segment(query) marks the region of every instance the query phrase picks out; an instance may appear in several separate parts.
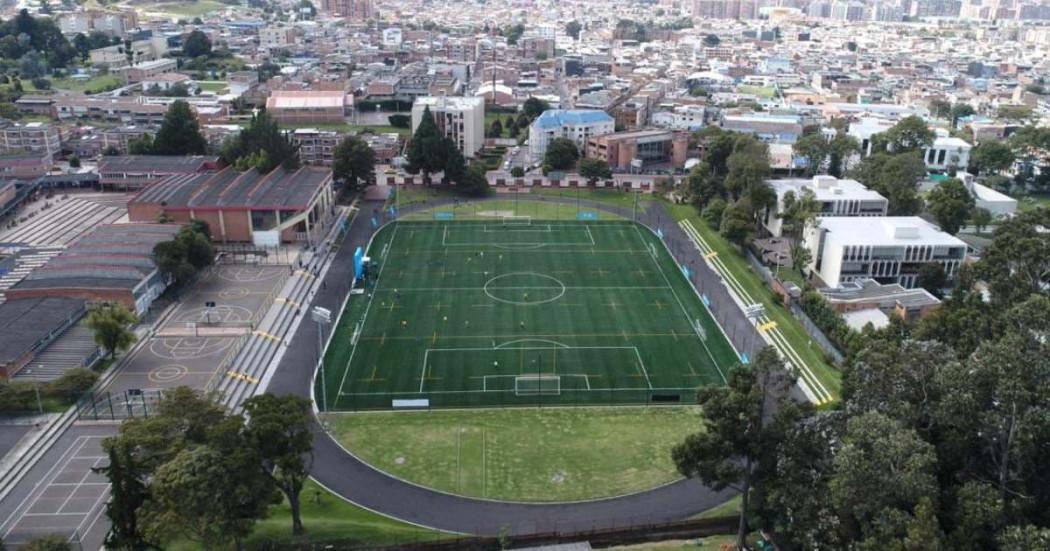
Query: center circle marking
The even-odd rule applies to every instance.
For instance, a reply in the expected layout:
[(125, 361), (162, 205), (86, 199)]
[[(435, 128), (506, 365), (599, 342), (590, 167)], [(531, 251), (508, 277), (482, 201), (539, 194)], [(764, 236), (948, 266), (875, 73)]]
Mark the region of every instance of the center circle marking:
[[(565, 294), (566, 288), (563, 282), (552, 276), (534, 272), (512, 272), (514, 273), (503, 274), (492, 278), (487, 281), (484, 286), (484, 292), (491, 299), (496, 301), (514, 305), (529, 306), (549, 303), (559, 299)], [(492, 285), (496, 282), (503, 279), (518, 276), (523, 276), (536, 277), (548, 280), (556, 284), (550, 287), (533, 287), (538, 290), (552, 290), (557, 289), (557, 294), (548, 298), (542, 298), (534, 300), (513, 300), (500, 297), (493, 294), (492, 290), (499, 290), (502, 288)], [(513, 287), (505, 287), (504, 290), (509, 289), (513, 289)]]
[(149, 381), (157, 383), (168, 383), (180, 379), (188, 373), (187, 367), (180, 364), (170, 364), (153, 369), (148, 375)]

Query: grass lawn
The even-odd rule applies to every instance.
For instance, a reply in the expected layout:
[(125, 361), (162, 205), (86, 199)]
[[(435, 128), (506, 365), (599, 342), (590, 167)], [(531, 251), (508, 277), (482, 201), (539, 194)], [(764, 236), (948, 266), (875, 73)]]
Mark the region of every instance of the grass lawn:
[[(446, 205), (404, 215), (405, 220), (432, 220), (435, 216), (435, 211), (452, 212), (455, 220), (485, 220), (500, 219), (504, 216), (529, 216), (536, 220), (577, 220), (577, 209), (575, 205), (556, 202), (544, 202), (525, 199), (517, 200), (510, 198), (482, 202), (472, 201), (464, 201), (454, 205)], [(598, 214), (600, 220), (619, 220), (623, 217), (601, 210)], [(581, 210), (588, 210), (585, 205)]]
[(745, 94), (754, 95), (760, 98), (769, 99), (773, 98), (775, 94), (775, 89), (771, 87), (749, 86), (745, 85), (743, 86), (739, 86), (737, 90), (739, 94)]
[(759, 275), (754, 272), (746, 260), (719, 234), (710, 228), (692, 205), (676, 205), (668, 204), (668, 208), (676, 221), (688, 218), (693, 225), (734, 275), (748, 294), (765, 305), (767, 316), (776, 322), (781, 332), (802, 359), (813, 371), (820, 381), (836, 399), (841, 395), (841, 373), (826, 361), (822, 351), (810, 338), (801, 325), (781, 304)]
[(653, 194), (627, 192), (619, 189), (588, 188), (584, 189), (552, 187), (531, 187), (530, 194), (559, 197), (565, 200), (573, 201), (578, 197), (583, 200), (591, 201), (627, 209), (632, 209), (637, 199), (640, 209), (647, 208), (649, 201), (655, 200), (657, 196)]
[[(256, 523), (254, 531), (246, 543), (248, 549), (281, 549), (296, 545), (316, 544), (323, 542), (338, 542), (342, 547), (369, 545), (381, 546), (423, 541), (430, 541), (452, 537), (448, 534), (407, 524), (358, 507), (329, 492), (310, 480), (306, 485), (301, 495), (302, 516), (306, 534), (303, 538), (293, 538), (291, 531), (291, 517), (287, 502), (272, 507), (268, 517)], [(168, 543), (166, 548), (178, 551), (197, 549), (196, 544), (186, 541)]]
[(96, 93), (111, 90), (119, 87), (124, 83), (118, 76), (110, 74), (101, 74), (85, 80), (66, 78), (52, 80), (52, 87), (56, 89), (77, 92), (83, 92), (86, 90)]
[(669, 408), (588, 408), (455, 410), (403, 413), (332, 414), (327, 417), (335, 434), (346, 447), (376, 467), (416, 483), (457, 494), (498, 499), (538, 501), (576, 500), (617, 495), (650, 488), (679, 478), (671, 460), (670, 448), (699, 427), (697, 408), (673, 407)]
[(163, 2), (143, 4), (136, 4), (134, 7), (138, 10), (148, 12), (168, 14), (172, 16), (188, 18), (202, 16), (207, 14), (227, 7), (227, 4), (214, 0), (195, 0), (184, 2)]
[(225, 93), (228, 89), (228, 84), (224, 81), (198, 81), (197, 84), (202, 91), (220, 93)]
[[(498, 119), (503, 126), (501, 136), (503, 138), (510, 138), (509, 129), (505, 123), (508, 116), (516, 120), (517, 114), (505, 113), (486, 112), (484, 122), (485, 135), (488, 136), (492, 122)], [(523, 130), (519, 129), (519, 137), (523, 131), (527, 135), (528, 129)]]
[(1025, 211), (1034, 210), (1038, 208), (1050, 208), (1050, 195), (1036, 194), (1029, 194), (1031, 195), (1026, 195), (1014, 197), (1018, 202), (1018, 210)]

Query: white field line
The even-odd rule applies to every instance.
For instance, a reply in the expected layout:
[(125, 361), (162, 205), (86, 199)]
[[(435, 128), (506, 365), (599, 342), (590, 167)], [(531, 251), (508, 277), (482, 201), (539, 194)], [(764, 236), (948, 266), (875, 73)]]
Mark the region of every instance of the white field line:
[[(692, 327), (692, 318), (674, 289), (668, 277), (659, 262), (655, 257), (652, 261), (656, 266), (666, 284), (670, 289), (672, 294), (686, 319), (687, 323)], [(712, 364), (717, 370), (724, 382), (728, 382), (726, 378), (706, 343), (705, 339), (696, 331), (696, 336), (706, 352)], [(643, 242), (646, 242), (636, 224), (634, 227), (636, 234)]]
[[(799, 374), (803, 389), (809, 399), (818, 405), (830, 402), (833, 398), (831, 394), (782, 333), (779, 327), (764, 332), (760, 331), (760, 335), (777, 349), (785, 359), (791, 363)], [(684, 220), (679, 223), (692, 242), (700, 250), (709, 266), (719, 274), (726, 283), (731, 293), (736, 295), (738, 299), (745, 305), (754, 304), (755, 300), (743, 287), (720, 258), (716, 255), (710, 258), (707, 256), (714, 251), (706, 242), (689, 220)], [(768, 316), (764, 315), (756, 321), (760, 324), (772, 321)]]

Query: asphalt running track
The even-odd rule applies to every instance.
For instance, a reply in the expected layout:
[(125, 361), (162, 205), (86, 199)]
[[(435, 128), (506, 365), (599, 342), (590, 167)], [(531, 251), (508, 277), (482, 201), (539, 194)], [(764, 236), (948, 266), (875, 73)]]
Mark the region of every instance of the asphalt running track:
[[(315, 426), (313, 478), (328, 489), (354, 503), (377, 512), (418, 525), (454, 532), (493, 535), (506, 528), (512, 534), (585, 531), (600, 528), (632, 526), (680, 520), (721, 504), (734, 494), (730, 491), (716, 492), (694, 480), (682, 480), (650, 490), (621, 497), (585, 502), (550, 504), (512, 503), (461, 497), (421, 487), (387, 475), (351, 455), (319, 427)], [(646, 212), (640, 214), (639, 219), (651, 227), (661, 227), (676, 258), (693, 266), (694, 282), (711, 299), (711, 307), (736, 346), (752, 355), (762, 343), (755, 330), (729, 296), (718, 275), (708, 268), (700, 255), (658, 202), (651, 202)], [(327, 274), (326, 283), (317, 293), (313, 303), (337, 311), (346, 293), (352, 270), (352, 255), (357, 246), (365, 247), (372, 233), (371, 217), (384, 217), (381, 202), (363, 202)], [(266, 391), (277, 394), (293, 394), (310, 397), (310, 384), (317, 355), (317, 326), (311, 322), (300, 325)], [(588, 201), (579, 201), (590, 208), (616, 212), (630, 219), (631, 211)], [(443, 201), (432, 201), (425, 204), (402, 208), (402, 213), (441, 206)], [(551, 197), (533, 199), (522, 196), (521, 200), (555, 201)]]

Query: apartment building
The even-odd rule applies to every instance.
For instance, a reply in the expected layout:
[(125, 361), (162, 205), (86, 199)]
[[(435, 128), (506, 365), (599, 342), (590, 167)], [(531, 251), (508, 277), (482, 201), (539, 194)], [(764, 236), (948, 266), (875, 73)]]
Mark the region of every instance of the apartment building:
[(123, 73), (125, 82), (130, 84), (149, 80), (165, 74), (174, 73), (177, 68), (177, 63), (175, 59), (169, 58), (165, 58), (139, 63), (130, 67), (124, 68)]
[(953, 278), (964, 261), (966, 252), (966, 243), (940, 230), (920, 217), (822, 217), (807, 231), (805, 244), (813, 257), (808, 267), (811, 277), (827, 287), (839, 287), (844, 284), (864, 279), (872, 279), (882, 284), (896, 283), (906, 288), (917, 287), (919, 273), (925, 265), (935, 263), (941, 265), (949, 279)]
[(659, 165), (670, 168), (682, 168), (687, 160), (689, 138), (687, 133), (664, 130), (641, 130), (630, 132), (621, 132), (592, 137), (587, 142), (586, 157), (606, 161), (613, 170), (622, 170), (639, 169), (650, 166)]
[(334, 149), (346, 137), (345, 133), (334, 131), (327, 131), (310, 128), (300, 128), (291, 133), (291, 142), (299, 147), (300, 161), (306, 165), (331, 166), (333, 158)]
[(281, 25), (271, 25), (259, 29), (259, 44), (261, 48), (280, 48), (292, 45), (295, 41), (295, 32), (294, 28)]
[(124, 98), (61, 96), (56, 99), (53, 108), (53, 117), (60, 120), (77, 119), (88, 119), (125, 124), (142, 125), (160, 125), (167, 110), (167, 106), (145, 103), (138, 99)]
[(588, 141), (593, 137), (609, 134), (615, 132), (615, 122), (613, 118), (603, 111), (595, 110), (547, 110), (538, 117), (529, 128), (529, 150), (531, 162), (538, 163), (543, 159), (550, 141), (556, 138), (566, 138), (574, 142), (581, 152), (586, 151)]
[(801, 197), (806, 189), (813, 192), (815, 199), (819, 204), (818, 216), (841, 217), (877, 217), (886, 216), (888, 209), (888, 200), (875, 191), (869, 189), (854, 179), (838, 179), (832, 176), (820, 175), (809, 179), (780, 179), (767, 181), (777, 195), (777, 207), (770, 211), (765, 221), (765, 228), (772, 235), (778, 237), (782, 235), (784, 199), (789, 192), (794, 194), (796, 198)]
[(454, 141), (465, 157), (472, 157), (482, 148), (484, 141), (484, 107), (485, 101), (483, 97), (464, 97), (424, 96), (416, 99), (413, 104), (412, 113), (412, 129), (414, 133), (421, 122), (425, 110), (429, 109), (431, 116), (442, 133)]
[(701, 129), (704, 125), (706, 108), (703, 106), (682, 105), (684, 106), (676, 106), (671, 110), (655, 112), (651, 117), (653, 126), (675, 130), (696, 131)]
[(12, 179), (23, 180), (33, 180), (48, 174), (53, 163), (52, 157), (48, 154), (40, 152), (0, 154), (0, 180)]
[(343, 17), (355, 22), (363, 22), (371, 18), (375, 17), (375, 8), (372, 0), (322, 0), (321, 7), (321, 11), (332, 17)]
[(8, 124), (0, 126), (0, 153), (8, 154), (21, 152), (44, 153), (53, 159), (61, 153), (61, 141), (58, 129), (50, 124), (39, 122), (32, 122), (25, 124)]

